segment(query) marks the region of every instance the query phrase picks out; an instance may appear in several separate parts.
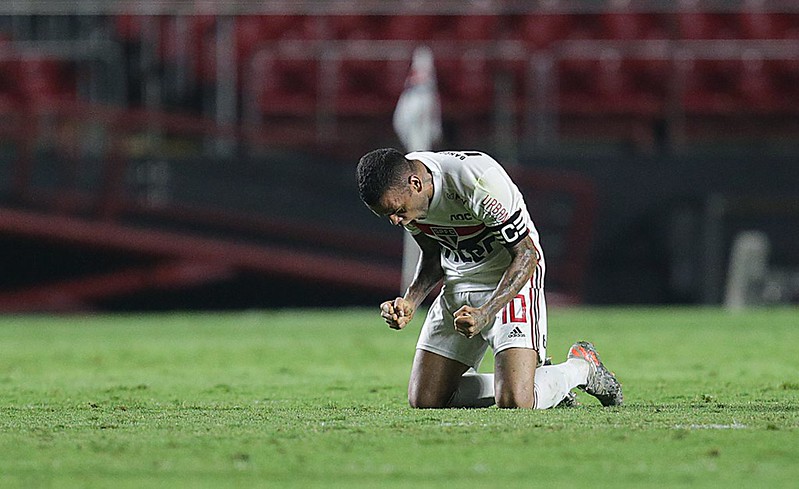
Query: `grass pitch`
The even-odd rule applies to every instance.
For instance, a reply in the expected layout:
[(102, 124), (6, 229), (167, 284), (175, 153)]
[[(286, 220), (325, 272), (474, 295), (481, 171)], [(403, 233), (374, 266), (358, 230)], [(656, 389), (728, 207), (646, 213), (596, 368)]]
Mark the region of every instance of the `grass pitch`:
[(562, 362), (569, 344), (578, 339), (594, 340), (607, 366), (616, 371), (625, 388), (625, 407), (605, 409), (589, 396), (580, 394), (581, 407), (543, 411), (473, 410), (411, 410), (405, 401), (406, 382), (421, 317), (400, 333), (386, 328), (375, 311), (298, 311), (128, 316), (0, 317), (0, 487), (633, 487), (795, 487), (799, 476), (799, 368), (799, 309), (772, 309), (733, 314), (713, 309), (680, 308), (676, 309), (569, 309), (550, 312), (550, 355)]

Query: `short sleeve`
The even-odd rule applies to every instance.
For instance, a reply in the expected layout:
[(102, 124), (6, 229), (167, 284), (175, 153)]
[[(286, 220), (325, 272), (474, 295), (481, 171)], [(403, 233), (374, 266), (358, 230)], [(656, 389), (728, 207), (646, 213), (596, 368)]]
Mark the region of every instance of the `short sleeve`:
[(490, 168), (477, 179), (472, 204), (474, 215), (485, 224), (499, 242), (508, 247), (512, 247), (521, 241), (529, 234), (524, 207), (523, 199), (508, 175), (503, 171), (497, 168)]

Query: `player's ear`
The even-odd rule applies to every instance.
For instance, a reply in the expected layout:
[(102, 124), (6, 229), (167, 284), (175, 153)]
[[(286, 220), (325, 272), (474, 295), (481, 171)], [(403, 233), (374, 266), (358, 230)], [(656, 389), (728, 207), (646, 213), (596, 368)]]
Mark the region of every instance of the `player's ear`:
[(423, 187), (422, 182), (418, 175), (414, 174), (410, 174), (408, 178), (408, 182), (411, 187), (414, 191), (421, 192)]

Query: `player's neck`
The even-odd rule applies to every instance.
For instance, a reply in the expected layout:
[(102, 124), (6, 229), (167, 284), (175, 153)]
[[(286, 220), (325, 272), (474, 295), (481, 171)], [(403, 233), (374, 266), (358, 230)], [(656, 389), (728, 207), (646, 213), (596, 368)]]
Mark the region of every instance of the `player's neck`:
[(424, 170), (423, 177), (423, 183), (425, 187), (426, 191), (426, 195), (428, 199), (428, 203), (432, 202), (435, 191), (434, 179), (432, 173), (429, 168), (425, 165), (420, 163)]

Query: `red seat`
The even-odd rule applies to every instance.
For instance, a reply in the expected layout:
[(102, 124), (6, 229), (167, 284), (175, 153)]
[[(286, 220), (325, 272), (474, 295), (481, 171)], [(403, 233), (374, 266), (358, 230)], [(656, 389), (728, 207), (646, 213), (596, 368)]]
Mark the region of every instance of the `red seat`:
[(386, 17), (377, 15), (333, 15), (326, 17), (329, 38), (342, 40), (377, 39), (382, 38), (381, 33)]
[(402, 91), (408, 68), (407, 62), (380, 60), (345, 59), (340, 62), (334, 100), (334, 108), (336, 113), (343, 115), (379, 115), (392, 113), (398, 99)]
[(543, 48), (548, 47), (557, 40), (566, 38), (567, 33), (571, 24), (572, 16), (565, 14), (530, 14), (510, 19), (510, 23), (513, 24), (508, 35), (511, 39), (517, 39), (525, 42), (533, 48)]
[(277, 59), (267, 61), (263, 67), (265, 76), (261, 88), (258, 104), (262, 114), (269, 115), (307, 116), (315, 113), (317, 107), (319, 67), (318, 62), (310, 60), (286, 59)]
[(739, 14), (742, 34), (746, 39), (799, 39), (799, 14), (794, 13), (761, 12), (755, 11), (744, 11)]
[(774, 102), (777, 107), (775, 111), (799, 114), (799, 60), (795, 59), (776, 59), (764, 61), (763, 70), (768, 75), (770, 88), (773, 92)]
[(499, 26), (499, 17), (494, 15), (460, 15), (451, 19), (452, 27), (452, 38), (463, 41), (478, 40), (488, 40), (496, 38)]
[[(556, 87), (556, 97), (557, 105), (562, 111), (572, 113), (592, 113), (602, 110), (599, 81), (602, 73), (602, 65), (598, 59), (565, 59), (558, 61), (555, 65)], [(610, 81), (606, 79), (603, 83), (607, 84)]]
[(410, 40), (430, 40), (434, 38), (440, 26), (441, 21), (437, 15), (393, 15), (387, 17), (383, 23), (382, 28), (379, 34), (381, 39)]
[(653, 39), (668, 39), (673, 37), (670, 27), (670, 17), (665, 14), (633, 12), (609, 12), (601, 15), (602, 31), (602, 37), (607, 39), (620, 40)]
[(703, 60), (689, 60), (682, 95), (682, 105), (687, 113), (701, 115), (720, 115), (734, 113), (741, 109), (742, 98), (739, 90), (740, 84), (740, 76), (742, 68), (740, 60)]
[[(665, 114), (670, 92), (670, 84), (672, 80), (673, 68), (670, 60), (654, 59), (621, 59), (617, 66), (603, 65), (603, 77), (607, 82), (600, 86), (604, 101), (607, 105), (607, 110), (638, 116), (656, 117)], [(616, 71), (615, 76), (608, 77), (607, 71)]]
[(237, 56), (241, 63), (246, 63), (254, 53), (268, 43), (284, 39), (318, 39), (318, 32), (316, 18), (308, 16), (294, 15), (263, 15), (261, 16), (243, 16), (237, 17), (236, 30)]
[(46, 104), (60, 100), (74, 100), (77, 94), (75, 73), (70, 70), (67, 63), (51, 59), (26, 59), (15, 61), (15, 81), (17, 85), (17, 92), (23, 101), (36, 104)]
[(118, 15), (113, 18), (113, 23), (116, 35), (120, 40), (127, 41), (136, 41), (140, 39), (142, 27), (141, 21), (142, 16), (136, 15)]
[(574, 40), (585, 39), (600, 39), (602, 36), (602, 24), (600, 15), (592, 13), (582, 13), (578, 14), (571, 14), (565, 38)]
[(437, 78), (443, 113), (452, 116), (470, 116), (489, 113), (493, 109), (494, 95), (493, 71), (489, 63), (484, 57), (466, 55), (458, 58), (441, 58), (436, 60)]
[(681, 39), (691, 40), (712, 39), (740, 39), (742, 36), (740, 20), (737, 14), (733, 13), (683, 11), (677, 13), (678, 37)]
[(669, 92), (669, 82), (672, 69), (668, 61), (656, 59), (629, 59), (618, 56), (605, 56), (597, 59), (561, 59), (555, 66), (557, 83), (556, 87), (558, 104), (563, 111), (572, 114), (611, 114), (650, 117), (664, 113)]

